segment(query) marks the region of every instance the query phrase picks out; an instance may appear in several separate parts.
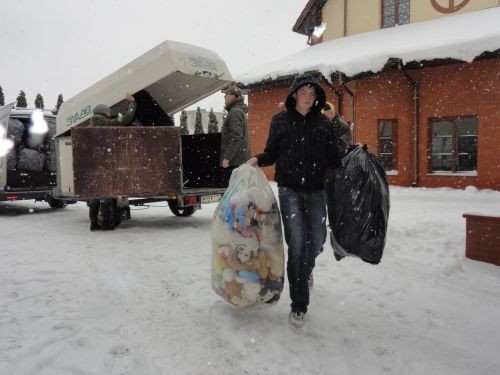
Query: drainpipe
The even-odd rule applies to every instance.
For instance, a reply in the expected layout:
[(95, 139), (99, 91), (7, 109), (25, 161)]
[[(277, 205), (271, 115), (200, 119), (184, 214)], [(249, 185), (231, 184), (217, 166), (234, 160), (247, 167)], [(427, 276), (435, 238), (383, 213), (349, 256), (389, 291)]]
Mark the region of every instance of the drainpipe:
[[(353, 140), (353, 144), (355, 139), (354, 130), (355, 102), (354, 93), (344, 84), (340, 73), (339, 75), (339, 83), (342, 87), (343, 91), (347, 92), (351, 96), (352, 100), (351, 107), (351, 131)], [(330, 82), (323, 78), (324, 83), (334, 91), (338, 98), (339, 102), (339, 113), (343, 118), (343, 97), (342, 93), (335, 88)]]
[(338, 107), (340, 108), (338, 108), (340, 115), (343, 115), (342, 111), (341, 113), (343, 101), (341, 92), (336, 89), (327, 79), (323, 78), (323, 82), (334, 92), (338, 99), (339, 104)]
[(343, 35), (344, 37), (347, 36), (347, 0), (344, 0), (344, 18), (343, 31)]
[(412, 133), (413, 137), (412, 144), (412, 187), (418, 187), (418, 124), (419, 102), (419, 87), (418, 82), (414, 80), (402, 66), (401, 62), (398, 63), (398, 68), (403, 74), (407, 80), (413, 87), (412, 97), (413, 107), (413, 120)]
[(339, 83), (342, 87), (344, 91), (348, 93), (351, 97), (351, 125), (352, 141), (354, 145), (356, 142), (355, 121), (355, 96), (353, 92), (349, 89), (343, 79), (343, 74), (339, 74)]

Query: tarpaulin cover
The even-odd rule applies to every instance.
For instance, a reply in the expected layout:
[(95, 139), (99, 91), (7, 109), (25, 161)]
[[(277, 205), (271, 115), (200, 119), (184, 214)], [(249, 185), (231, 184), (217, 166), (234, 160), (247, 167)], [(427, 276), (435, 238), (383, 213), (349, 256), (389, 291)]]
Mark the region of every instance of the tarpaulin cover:
[(347, 154), (342, 159), (342, 167), (337, 169), (333, 176), (326, 181), (326, 188), (330, 234), (330, 240), (336, 259), (339, 260), (348, 255), (356, 256), (369, 263), (376, 264), (381, 260), (386, 239), (390, 202), (388, 185), (385, 172), (380, 162), (376, 156), (368, 152), (366, 146), (352, 146), (347, 150)]

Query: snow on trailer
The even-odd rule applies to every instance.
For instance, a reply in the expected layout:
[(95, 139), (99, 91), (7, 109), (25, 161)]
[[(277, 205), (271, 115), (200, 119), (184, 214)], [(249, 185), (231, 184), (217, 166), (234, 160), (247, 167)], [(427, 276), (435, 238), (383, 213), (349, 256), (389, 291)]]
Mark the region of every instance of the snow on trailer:
[[(225, 63), (217, 54), (204, 48), (173, 41), (165, 41), (62, 104), (57, 117), (57, 133), (56, 137), (58, 178), (57, 185), (57, 194), (62, 197), (74, 197), (80, 200), (98, 197), (137, 197), (131, 204), (141, 204), (146, 201), (167, 200), (173, 212), (182, 216), (190, 215), (202, 203), (217, 201), (225, 190), (228, 178), (219, 166), (220, 134), (189, 135), (181, 136), (180, 128), (172, 126), (171, 115), (227, 86), (233, 79)], [(107, 104), (115, 115), (126, 111), (128, 103), (124, 98), (126, 92), (131, 92), (136, 99), (138, 106), (132, 126), (120, 127), (88, 127), (93, 107), (98, 104)], [(185, 210), (188, 205), (191, 209)]]

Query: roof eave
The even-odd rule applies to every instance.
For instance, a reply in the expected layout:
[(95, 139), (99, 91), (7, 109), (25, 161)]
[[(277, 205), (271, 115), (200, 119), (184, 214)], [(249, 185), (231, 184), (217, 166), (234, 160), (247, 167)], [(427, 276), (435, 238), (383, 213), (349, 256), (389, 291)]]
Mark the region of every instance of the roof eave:
[(292, 31), (306, 36), (310, 36), (310, 32), (304, 29), (304, 24), (307, 18), (311, 13), (311, 12), (317, 5), (321, 9), (326, 4), (327, 0), (309, 0), (308, 2), (297, 19), (292, 29)]
[[(344, 83), (364, 78), (397, 69), (402, 67), (408, 70), (416, 70), (425, 68), (465, 63), (461, 60), (452, 58), (443, 58), (428, 60), (410, 61), (403, 64), (401, 58), (389, 58), (383, 68), (377, 72), (369, 71), (361, 72), (351, 76), (347, 76), (344, 72), (335, 72), (329, 77), (331, 81), (339, 81), (339, 78)], [(238, 86), (249, 91), (267, 89), (279, 87), (286, 87), (290, 85), (293, 80), (298, 74), (296, 73), (291, 73), (273, 79), (269, 78), (248, 84), (238, 83)], [(486, 51), (477, 56), (473, 61), (477, 61), (495, 58), (500, 58), (500, 49), (493, 51)], [(317, 71), (310, 71), (304, 74), (320, 73)]]

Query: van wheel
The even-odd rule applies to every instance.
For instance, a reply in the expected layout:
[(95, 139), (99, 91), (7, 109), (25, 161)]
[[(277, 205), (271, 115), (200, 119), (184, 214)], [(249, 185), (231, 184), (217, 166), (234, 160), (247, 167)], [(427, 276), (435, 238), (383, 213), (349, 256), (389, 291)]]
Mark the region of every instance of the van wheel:
[(64, 200), (61, 200), (53, 198), (49, 198), (47, 201), (50, 207), (54, 209), (63, 208), (67, 206), (67, 205)]
[(192, 215), (196, 210), (196, 206), (189, 206), (182, 208), (178, 207), (177, 201), (168, 201), (168, 204), (170, 209), (175, 216), (183, 217), (187, 217)]

